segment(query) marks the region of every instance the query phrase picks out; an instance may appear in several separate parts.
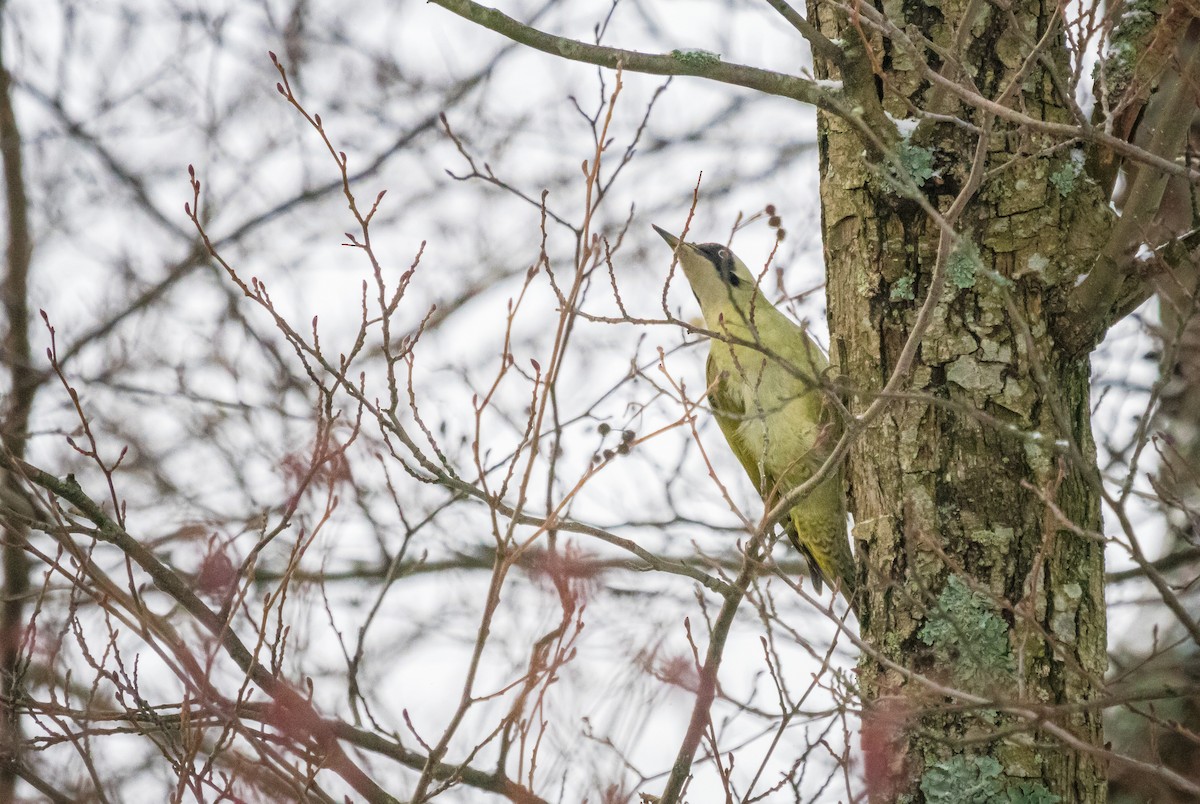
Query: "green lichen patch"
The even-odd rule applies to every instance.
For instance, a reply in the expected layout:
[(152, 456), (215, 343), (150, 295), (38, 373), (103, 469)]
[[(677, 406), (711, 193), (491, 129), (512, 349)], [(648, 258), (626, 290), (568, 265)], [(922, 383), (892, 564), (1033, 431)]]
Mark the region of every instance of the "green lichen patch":
[(913, 277), (905, 275), (898, 279), (893, 285), (890, 292), (889, 297), (891, 301), (907, 300), (912, 302), (915, 298)]
[(921, 778), (920, 788), (928, 804), (1059, 804), (1061, 798), (1047, 789), (1041, 782), (1022, 781), (1006, 785), (1001, 763), (992, 757), (984, 756), (971, 757), (956, 756), (929, 766)]
[(957, 575), (952, 575), (938, 598), (937, 604), (918, 633), (919, 638), (933, 649), (938, 662), (949, 668), (955, 681), (968, 689), (981, 690), (994, 686), (996, 682), (1011, 676), (1014, 665), (1009, 643), (1007, 623), (998, 616), (990, 599), (972, 590)]
[(936, 763), (927, 768), (921, 779), (920, 788), (928, 804), (961, 804), (965, 802), (988, 802), (997, 801), (1003, 790), (1001, 775), (1003, 768), (998, 761), (990, 757), (975, 757), (955, 756), (947, 760)]
[(1137, 60), (1145, 53), (1149, 40), (1153, 35), (1156, 26), (1167, 5), (1163, 0), (1129, 0), (1120, 6), (1121, 13), (1114, 26), (1103, 59), (1097, 62), (1095, 71), (1103, 69), (1110, 97), (1121, 97), (1132, 78)]
[(974, 287), (977, 275), (983, 268), (982, 262), (978, 249), (975, 244), (969, 241), (962, 241), (954, 251), (947, 257), (946, 275), (947, 281), (950, 286), (959, 290), (964, 290)]
[(912, 181), (917, 187), (921, 187), (936, 174), (933, 168), (933, 150), (904, 142), (897, 146), (896, 154), (899, 165), (906, 177)]
[(1083, 152), (1077, 149), (1072, 151), (1069, 159), (1065, 161), (1059, 168), (1050, 175), (1049, 179), (1059, 193), (1060, 197), (1067, 198), (1075, 189), (1078, 181), (1083, 174), (1085, 159)]
[(711, 66), (720, 62), (721, 58), (720, 54), (700, 49), (686, 49), (688, 50), (675, 49), (669, 53), (674, 59), (691, 68), (698, 69)]

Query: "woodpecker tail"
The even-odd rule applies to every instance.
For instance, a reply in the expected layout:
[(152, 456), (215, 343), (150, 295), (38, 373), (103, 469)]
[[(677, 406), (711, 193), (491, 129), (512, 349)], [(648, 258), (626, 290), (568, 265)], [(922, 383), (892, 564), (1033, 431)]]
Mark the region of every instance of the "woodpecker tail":
[(791, 510), (786, 532), (795, 547), (805, 556), (810, 568), (814, 589), (820, 594), (823, 581), (837, 586), (853, 607), (855, 600), (856, 582), (854, 558), (851, 553), (839, 478), (835, 475), (821, 483), (809, 496), (802, 500)]

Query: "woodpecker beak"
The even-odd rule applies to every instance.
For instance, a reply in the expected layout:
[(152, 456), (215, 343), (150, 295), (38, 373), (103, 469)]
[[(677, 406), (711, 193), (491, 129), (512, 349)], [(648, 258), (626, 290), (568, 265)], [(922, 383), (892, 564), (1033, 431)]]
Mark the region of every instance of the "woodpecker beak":
[(663, 238), (672, 249), (675, 249), (680, 243), (679, 239), (665, 230), (657, 226), (652, 224), (652, 228)]

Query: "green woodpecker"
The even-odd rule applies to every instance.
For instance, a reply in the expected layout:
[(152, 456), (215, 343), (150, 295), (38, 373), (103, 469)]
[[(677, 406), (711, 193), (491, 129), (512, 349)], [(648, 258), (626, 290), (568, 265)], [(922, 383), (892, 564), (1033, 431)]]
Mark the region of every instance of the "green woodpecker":
[[(817, 343), (764, 297), (751, 273), (738, 257), (722, 244), (690, 244), (654, 225), (654, 228), (675, 251), (680, 265), (700, 305), (707, 328), (730, 339), (711, 339), (707, 365), (708, 399), (725, 438), (764, 500), (772, 504), (808, 480), (825, 461), (841, 433), (840, 420), (820, 386), (829, 363)], [(823, 579), (838, 585), (849, 600), (854, 601), (855, 570), (847, 534), (841, 470), (830, 475), (791, 509), (784, 527), (791, 542), (807, 559), (816, 591), (821, 592)]]

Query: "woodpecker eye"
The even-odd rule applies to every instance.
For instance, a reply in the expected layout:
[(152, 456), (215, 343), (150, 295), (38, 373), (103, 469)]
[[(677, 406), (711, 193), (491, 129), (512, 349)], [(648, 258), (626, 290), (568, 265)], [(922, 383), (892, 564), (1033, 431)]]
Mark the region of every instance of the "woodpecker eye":
[(718, 269), (722, 276), (729, 285), (733, 287), (739, 287), (741, 281), (736, 272), (734, 260), (731, 252), (727, 249), (722, 247), (717, 250), (717, 255), (719, 262)]
[(712, 263), (719, 276), (732, 287), (739, 287), (742, 279), (736, 274), (735, 259), (729, 249), (719, 244), (711, 243), (698, 247), (708, 258)]

